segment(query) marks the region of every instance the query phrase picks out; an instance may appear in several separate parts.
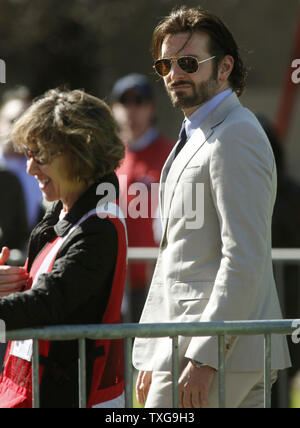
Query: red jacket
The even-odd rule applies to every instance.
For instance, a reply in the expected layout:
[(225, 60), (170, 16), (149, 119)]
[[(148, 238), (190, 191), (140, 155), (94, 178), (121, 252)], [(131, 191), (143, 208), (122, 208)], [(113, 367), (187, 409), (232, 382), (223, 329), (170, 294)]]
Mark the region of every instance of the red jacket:
[[(120, 183), (120, 201), (123, 211), (126, 211), (127, 216), (126, 220), (127, 226), (129, 247), (155, 247), (159, 245), (155, 241), (153, 231), (153, 215), (156, 211), (158, 206), (158, 185), (160, 181), (161, 170), (174, 144), (173, 141), (159, 134), (152, 143), (145, 148), (137, 151), (126, 150), (125, 158), (117, 172)], [(146, 187), (148, 191), (148, 218), (132, 218), (130, 214), (130, 206), (134, 208), (134, 200), (137, 196), (128, 194), (130, 186), (134, 192), (135, 188), (131, 186), (135, 183), (143, 183)], [(144, 263), (130, 263), (128, 267), (128, 277), (131, 289), (141, 289), (146, 288), (149, 280), (147, 276), (147, 265)], [(151, 183), (153, 191), (151, 193)], [(152, 186), (156, 183), (156, 187)]]

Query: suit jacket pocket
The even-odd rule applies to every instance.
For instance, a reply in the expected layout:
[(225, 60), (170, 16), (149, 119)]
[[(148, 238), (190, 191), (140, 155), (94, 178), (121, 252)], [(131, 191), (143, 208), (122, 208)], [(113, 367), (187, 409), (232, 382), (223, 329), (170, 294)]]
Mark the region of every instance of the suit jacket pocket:
[(173, 299), (178, 301), (198, 299), (206, 298), (207, 300), (210, 296), (213, 288), (214, 283), (210, 281), (194, 281), (192, 282), (177, 282), (172, 285), (170, 291)]
[(176, 282), (171, 288), (172, 298), (172, 302), (171, 317), (179, 322), (184, 321), (196, 322), (200, 320), (202, 314), (207, 304), (212, 291), (213, 286), (213, 282), (192, 282), (186, 283)]

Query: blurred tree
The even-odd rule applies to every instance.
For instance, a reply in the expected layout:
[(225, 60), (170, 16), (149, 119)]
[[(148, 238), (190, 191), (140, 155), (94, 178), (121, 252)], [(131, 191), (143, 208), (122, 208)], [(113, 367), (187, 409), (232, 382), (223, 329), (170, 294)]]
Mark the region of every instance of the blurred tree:
[(100, 69), (97, 52), (99, 45), (94, 35), (79, 17), (75, 6), (83, 2), (67, 0), (62, 1), (58, 0), (34, 0), (30, 1), (24, 0), (3, 0), (0, 6), (0, 51), (7, 64), (7, 81), (8, 85), (20, 83), (25, 83), (31, 88), (34, 96), (51, 87), (66, 83), (73, 87), (82, 87), (83, 83), (87, 90), (92, 90), (96, 82), (96, 73), (100, 75)]
[[(66, 84), (73, 89), (79, 87), (105, 98), (109, 93), (116, 79), (131, 72), (137, 72), (153, 76), (150, 46), (153, 28), (161, 17), (169, 13), (172, 8), (181, 3), (191, 6), (199, 6), (199, 0), (187, 0), (180, 2), (176, 0), (12, 0), (0, 0), (0, 57), (6, 61), (7, 71), (7, 85), (0, 85), (0, 96), (6, 88), (23, 83), (31, 88), (33, 95), (37, 95), (54, 86)], [(300, 0), (290, 0), (288, 7), (284, 6), (282, 0), (227, 0), (223, 3), (218, 0), (201, 0), (200, 4), (221, 16), (228, 23), (241, 47), (247, 64), (250, 62), (252, 66), (249, 83), (264, 86), (279, 85), (289, 60), (290, 46)], [(254, 53), (249, 59), (247, 54), (249, 50)]]

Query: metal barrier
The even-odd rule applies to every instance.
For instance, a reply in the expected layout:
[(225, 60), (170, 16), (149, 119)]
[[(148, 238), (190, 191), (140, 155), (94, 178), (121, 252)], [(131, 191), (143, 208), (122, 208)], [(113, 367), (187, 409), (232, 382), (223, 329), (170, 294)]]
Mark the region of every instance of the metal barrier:
[[(39, 389), (38, 340), (71, 340), (78, 339), (79, 343), (79, 408), (85, 408), (87, 399), (85, 367), (86, 363), (85, 354), (85, 339), (115, 339), (124, 338), (126, 359), (126, 407), (131, 409), (133, 400), (133, 369), (130, 363), (131, 359), (132, 342), (134, 337), (172, 337), (173, 343), (173, 399), (174, 407), (178, 407), (178, 380), (179, 376), (178, 347), (178, 336), (219, 336), (219, 399), (220, 407), (224, 407), (226, 394), (225, 387), (225, 335), (230, 334), (237, 336), (244, 335), (260, 334), (265, 336), (265, 407), (269, 408), (271, 404), (271, 393), (270, 389), (271, 375), (270, 363), (271, 359), (271, 334), (278, 334), (291, 335), (295, 328), (293, 322), (297, 321), (299, 326), (300, 320), (284, 320), (276, 321), (252, 321), (216, 323), (152, 324), (140, 325), (136, 324), (81, 326), (65, 326), (51, 327), (39, 329), (21, 330), (7, 333), (7, 340), (24, 340), (33, 338), (33, 407), (38, 408), (40, 404), (39, 395)], [(279, 298), (284, 305), (283, 280), (283, 268), (286, 263), (300, 264), (300, 249), (272, 249), (273, 262), (277, 270)], [(129, 248), (129, 261), (140, 261), (155, 262), (158, 254), (158, 248)], [(286, 373), (282, 377), (285, 386), (282, 390), (287, 391), (286, 385), (287, 381)], [(281, 401), (286, 402), (286, 396)]]
[[(300, 263), (300, 249), (293, 249), (277, 248), (272, 250), (272, 258), (275, 263)], [(136, 261), (155, 261), (158, 255), (158, 248), (151, 248), (141, 247), (135, 248), (131, 247), (128, 253), (129, 260)]]
[[(277, 288), (280, 302), (283, 313), (283, 318), (288, 318), (297, 317), (300, 312), (300, 298), (296, 297), (297, 307), (292, 313), (285, 313), (287, 308), (286, 293), (287, 286), (288, 287), (298, 286), (300, 296), (300, 249), (294, 248), (272, 248), (272, 257)], [(277, 384), (275, 390), (275, 400), (277, 400), (277, 405), (281, 408), (285, 408), (289, 405), (287, 392), (289, 388), (289, 370), (280, 371)], [(156, 261), (158, 254), (158, 248), (129, 248), (129, 261), (145, 261), (148, 263), (154, 263)], [(299, 283), (295, 284), (285, 284), (284, 271), (287, 265), (296, 265), (299, 271)], [(295, 356), (294, 367), (300, 369), (299, 357)]]
[(218, 322), (208, 323), (186, 323), (144, 324), (98, 325), (66, 326), (59, 326), (31, 329), (27, 329), (7, 332), (7, 340), (22, 340), (33, 339), (33, 408), (40, 408), (39, 383), (39, 363), (38, 340), (55, 340), (59, 341), (78, 340), (79, 344), (79, 408), (85, 408), (87, 403), (85, 339), (95, 340), (102, 339), (125, 339), (125, 371), (126, 389), (125, 394), (126, 408), (133, 408), (133, 368), (131, 362), (132, 342), (135, 337), (149, 338), (154, 337), (171, 337), (173, 345), (172, 372), (173, 380), (173, 407), (178, 409), (179, 396), (178, 389), (179, 369), (178, 346), (178, 336), (198, 337), (196, 336), (218, 336), (218, 347), (219, 365), (218, 369), (219, 383), (219, 407), (224, 409), (226, 400), (225, 379), (225, 335), (239, 336), (244, 335), (264, 335), (265, 352), (264, 357), (265, 401), (265, 408), (271, 408), (271, 334), (291, 335), (295, 330), (295, 325), (300, 325), (300, 320), (275, 320), (265, 321)]

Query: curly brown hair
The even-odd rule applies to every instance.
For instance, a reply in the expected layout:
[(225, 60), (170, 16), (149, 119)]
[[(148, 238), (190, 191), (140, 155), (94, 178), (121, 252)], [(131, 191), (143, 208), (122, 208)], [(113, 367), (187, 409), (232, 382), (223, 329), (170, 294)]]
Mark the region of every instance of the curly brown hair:
[(96, 182), (101, 178), (117, 169), (125, 153), (125, 146), (118, 136), (117, 126), (110, 109), (105, 102), (81, 90), (62, 90), (57, 88), (48, 91), (42, 96), (36, 99), (31, 106), (14, 125), (12, 132), (12, 138), (16, 150), (22, 151), (22, 144), (34, 151), (44, 151), (50, 162), (52, 156), (59, 152), (66, 153), (69, 157), (70, 175), (73, 179)]
[(181, 6), (172, 10), (169, 16), (165, 17), (157, 26), (154, 31), (152, 41), (152, 54), (155, 61), (160, 57), (162, 45), (165, 38), (168, 34), (189, 33), (192, 35), (197, 32), (203, 32), (209, 35), (209, 44), (208, 48), (211, 56), (216, 56), (214, 63), (215, 68), (214, 72), (216, 72), (219, 62), (227, 55), (231, 55), (234, 60), (234, 67), (228, 81), (233, 89), (239, 97), (243, 92), (246, 85), (247, 72), (240, 56), (239, 49), (231, 33), (224, 23), (215, 15), (205, 10), (200, 7), (192, 8), (185, 6)]

